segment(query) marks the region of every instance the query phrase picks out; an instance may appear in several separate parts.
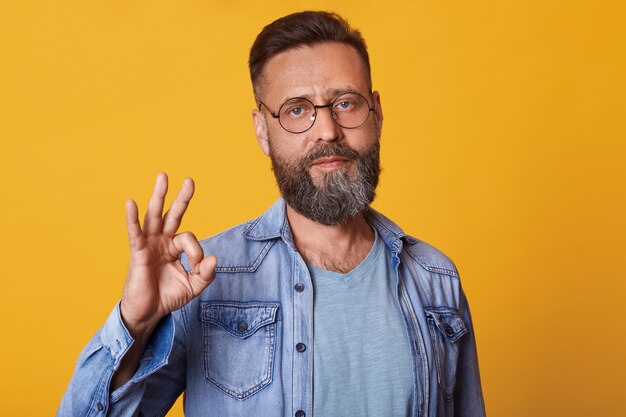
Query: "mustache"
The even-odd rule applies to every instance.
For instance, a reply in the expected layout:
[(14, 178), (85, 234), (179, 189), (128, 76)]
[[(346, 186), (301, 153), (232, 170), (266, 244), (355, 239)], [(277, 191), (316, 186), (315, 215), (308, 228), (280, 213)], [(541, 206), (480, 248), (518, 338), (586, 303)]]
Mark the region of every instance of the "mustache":
[(357, 160), (360, 156), (358, 152), (342, 144), (334, 143), (323, 145), (317, 145), (307, 153), (301, 161), (302, 166), (309, 166), (316, 160), (323, 157), (330, 157), (337, 156), (352, 160)]

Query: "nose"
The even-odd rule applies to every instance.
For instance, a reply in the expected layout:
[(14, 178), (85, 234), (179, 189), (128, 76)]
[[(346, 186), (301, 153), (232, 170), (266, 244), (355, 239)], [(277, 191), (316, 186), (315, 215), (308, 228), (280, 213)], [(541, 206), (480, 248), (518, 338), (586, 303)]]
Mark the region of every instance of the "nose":
[(324, 106), (317, 106), (314, 124), (312, 128), (315, 140), (321, 140), (327, 142), (338, 140), (341, 135), (341, 127), (336, 123), (335, 118), (332, 112), (332, 108), (329, 104)]

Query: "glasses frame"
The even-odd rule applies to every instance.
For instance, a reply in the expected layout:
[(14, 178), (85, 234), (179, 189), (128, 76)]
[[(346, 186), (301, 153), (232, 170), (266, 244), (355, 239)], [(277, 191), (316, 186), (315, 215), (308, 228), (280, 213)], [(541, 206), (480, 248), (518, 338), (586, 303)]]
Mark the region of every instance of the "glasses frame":
[[(339, 95), (329, 103), (324, 105), (316, 105), (310, 100), (304, 97), (293, 97), (286, 100), (281, 104), (277, 113), (272, 112), (270, 108), (266, 104), (259, 100), (258, 105), (258, 110), (261, 111), (261, 106), (263, 106), (273, 118), (277, 119), (281, 127), (287, 132), (295, 134), (301, 134), (311, 129), (314, 125), (317, 119), (318, 109), (325, 108), (329, 108), (333, 121), (339, 126), (345, 129), (354, 129), (359, 127), (366, 123), (369, 118), (370, 113), (376, 109), (369, 102), (366, 97), (359, 93), (352, 91), (346, 91)], [(295, 99), (302, 99), (307, 101), (312, 104), (314, 111), (312, 124), (307, 128), (300, 131), (293, 131), (286, 128), (282, 123), (280, 119), (280, 109), (288, 102)], [(348, 94), (352, 94), (357, 95), (364, 99), (368, 106), (368, 113), (363, 122), (356, 126), (350, 127), (344, 126), (338, 122), (336, 112), (333, 111), (332, 108), (340, 98)]]

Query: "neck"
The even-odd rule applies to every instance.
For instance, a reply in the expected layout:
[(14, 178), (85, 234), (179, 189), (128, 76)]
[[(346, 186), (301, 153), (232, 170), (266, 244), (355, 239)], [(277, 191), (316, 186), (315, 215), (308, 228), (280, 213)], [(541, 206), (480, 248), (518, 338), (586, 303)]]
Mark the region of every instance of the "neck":
[(287, 205), (287, 216), (295, 245), (305, 262), (319, 268), (341, 273), (346, 273), (353, 269), (367, 256), (374, 242), (374, 232), (361, 213), (344, 224), (328, 226), (310, 220)]

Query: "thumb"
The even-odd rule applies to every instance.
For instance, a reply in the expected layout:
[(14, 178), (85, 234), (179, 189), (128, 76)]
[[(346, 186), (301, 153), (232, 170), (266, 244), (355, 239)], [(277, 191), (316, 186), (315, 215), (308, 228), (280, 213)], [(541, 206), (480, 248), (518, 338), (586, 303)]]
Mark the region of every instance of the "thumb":
[(217, 259), (214, 255), (209, 255), (204, 257), (201, 262), (195, 265), (189, 279), (193, 289), (194, 289), (194, 296), (196, 296), (206, 288), (215, 278), (215, 268), (217, 263)]

